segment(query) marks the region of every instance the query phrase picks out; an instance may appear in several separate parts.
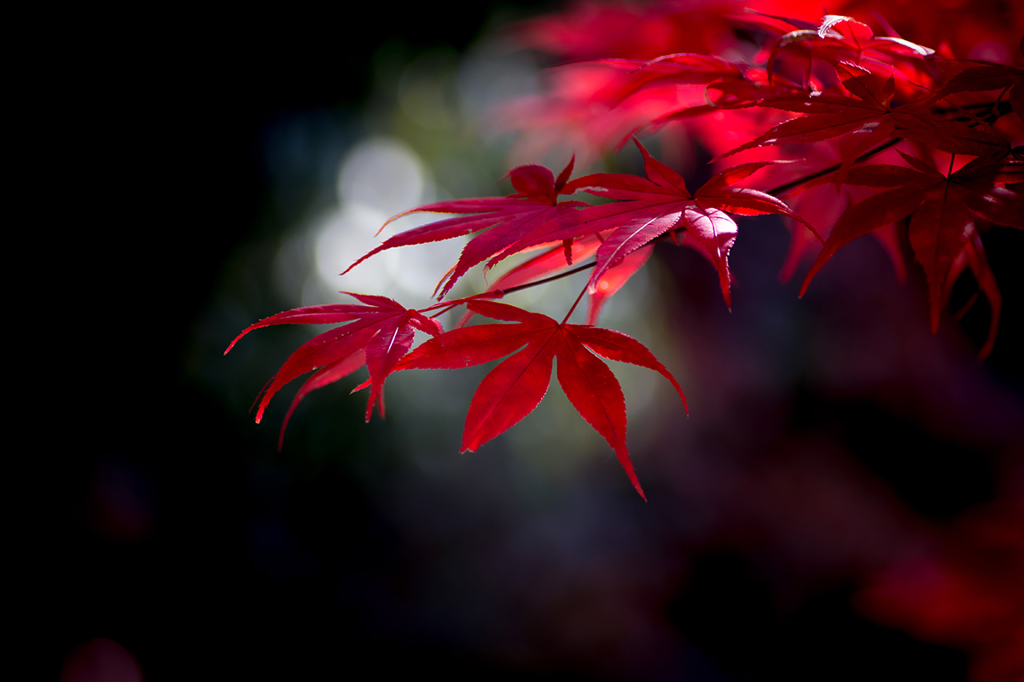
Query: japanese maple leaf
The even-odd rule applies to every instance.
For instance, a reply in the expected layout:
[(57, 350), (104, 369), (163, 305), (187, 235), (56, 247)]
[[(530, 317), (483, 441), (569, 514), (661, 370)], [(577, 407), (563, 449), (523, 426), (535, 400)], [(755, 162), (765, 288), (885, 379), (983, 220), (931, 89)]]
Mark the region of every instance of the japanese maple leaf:
[(694, 52), (713, 53), (719, 52), (735, 40), (731, 25), (722, 12), (723, 3), (652, 3), (643, 7), (603, 2), (575, 2), (564, 12), (526, 21), (513, 29), (521, 45), (557, 55), (564, 61), (577, 61), (607, 57), (647, 59), (678, 50), (679, 46), (685, 45)]
[[(801, 290), (801, 297), (815, 275), (837, 250), (857, 237), (912, 215), (909, 228), (911, 246), (927, 277), (931, 304), (931, 324), (933, 332), (937, 330), (945, 283), (956, 259), (974, 233), (976, 217), (996, 224), (1024, 229), (1024, 195), (996, 184), (1003, 163), (992, 158), (978, 158), (946, 177), (926, 162), (899, 151), (909, 166), (878, 164), (851, 168), (845, 183), (887, 189), (850, 207), (836, 223), (821, 254), (807, 275)], [(984, 349), (991, 349), (992, 335)]]
[(758, 106), (766, 106), (806, 114), (803, 116), (780, 123), (761, 135), (723, 155), (728, 156), (757, 146), (818, 142), (856, 131), (864, 133), (856, 143), (843, 151), (843, 173), (852, 164), (855, 158), (865, 151), (884, 142), (893, 136), (897, 127), (897, 119), (907, 124), (908, 115), (911, 120), (908, 126), (916, 126), (920, 119), (914, 114), (895, 114), (890, 106), (896, 86), (892, 76), (883, 82), (874, 74), (853, 64), (839, 63), (836, 71), (850, 95), (834, 93), (798, 93), (768, 97), (758, 102)]
[(390, 238), (355, 262), (346, 272), (376, 253), (395, 247), (439, 241), (481, 232), (466, 244), (456, 265), (444, 277), (438, 287), (438, 298), (443, 298), (458, 279), (475, 265), (491, 257), (490, 267), (517, 250), (514, 245), (530, 237), (535, 228), (550, 220), (587, 204), (577, 201), (558, 202), (558, 195), (566, 193), (563, 188), (573, 169), (573, 158), (556, 179), (549, 169), (536, 165), (521, 166), (510, 171), (509, 176), (517, 193), (503, 198), (484, 198), (447, 201), (417, 207), (392, 218), (388, 223), (402, 216), (417, 212), (430, 212), (468, 215), (443, 220), (406, 231)]
[(835, 181), (841, 183), (857, 158), (866, 152), (898, 137), (913, 139), (949, 153), (983, 156), (1010, 149), (1009, 141), (991, 126), (967, 123), (953, 120), (937, 120), (929, 108), (936, 98), (929, 96), (895, 107), (892, 103), (895, 87), (894, 77), (882, 78), (852, 63), (841, 62), (834, 67), (849, 95), (825, 92), (793, 94), (769, 97), (759, 101), (757, 105), (792, 111), (807, 115), (780, 123), (761, 135), (723, 155), (727, 156), (759, 146), (818, 142), (849, 134), (841, 143), (841, 166)]
[[(817, 169), (815, 176), (840, 168), (841, 144), (834, 139), (809, 146), (772, 148), (776, 154), (785, 156), (796, 155), (804, 158), (789, 159), (790, 163), (776, 163), (761, 171), (760, 184), (777, 188), (769, 192), (784, 199), (790, 207), (814, 225), (825, 226), (830, 230), (850, 204), (869, 196), (872, 192), (869, 188), (831, 182), (812, 183), (808, 178), (809, 169)], [(788, 252), (779, 274), (779, 281), (784, 283), (790, 280), (805, 257), (816, 258), (823, 245), (809, 229), (787, 217), (784, 221), (791, 234)], [(905, 282), (906, 270), (904, 260), (892, 225), (871, 232), (872, 237), (879, 242), (890, 258), (898, 281)], [(763, 153), (768, 150), (751, 150), (746, 153)]]
[[(838, 188), (830, 184), (815, 187), (810, 191), (786, 199), (792, 207), (819, 225), (834, 225), (852, 202), (869, 194), (866, 189), (844, 184)], [(789, 248), (783, 265), (779, 273), (779, 282), (788, 283), (805, 258), (816, 259), (823, 246), (805, 227), (791, 222), (788, 226), (791, 232)], [(890, 224), (874, 230), (869, 234), (883, 249), (888, 256), (898, 283), (906, 281), (906, 266), (894, 225)]]
[(661, 56), (649, 61), (625, 59), (605, 59), (598, 62), (627, 71), (628, 76), (621, 85), (620, 100), (654, 84), (693, 85), (706, 85), (722, 81), (745, 80), (745, 65), (729, 62), (714, 56), (688, 53), (679, 53)]
[(934, 50), (897, 37), (875, 36), (870, 27), (847, 16), (825, 15), (820, 26), (811, 29), (801, 28), (781, 36), (773, 46), (768, 62), (768, 73), (770, 81), (774, 64), (782, 48), (799, 44), (807, 48), (809, 61), (814, 55), (833, 65), (848, 62), (864, 67), (882, 68), (887, 72), (895, 65), (907, 60), (914, 60), (914, 66), (923, 65), (922, 58), (934, 54)]
[(336, 304), (305, 307), (279, 313), (253, 324), (236, 337), (224, 352), (229, 352), (244, 335), (257, 328), (283, 324), (329, 324), (342, 322), (346, 324), (319, 335), (302, 345), (290, 356), (262, 390), (255, 421), (259, 423), (273, 395), (292, 380), (310, 371), (318, 370), (304, 385), (296, 396), (282, 425), (281, 439), (290, 416), (301, 399), (311, 391), (334, 382), (353, 372), (365, 363), (369, 371), (370, 392), (365, 419), (369, 421), (375, 402), (382, 418), (384, 414), (383, 384), (385, 380), (412, 345), (415, 328), (437, 337), (444, 331), (439, 323), (415, 310), (408, 310), (390, 298), (344, 292), (365, 304)]
[[(793, 86), (779, 85), (777, 77), (775, 84), (769, 85), (759, 74), (753, 73), (745, 80), (725, 80), (709, 84), (701, 94), (701, 101), (695, 103), (684, 99), (675, 107), (660, 117), (652, 120), (647, 124), (654, 128), (672, 122), (682, 121), (691, 124), (694, 119), (701, 121), (706, 114), (719, 114), (725, 111), (743, 109), (759, 105), (761, 101), (773, 97), (787, 95), (793, 93)], [(714, 147), (722, 144), (722, 140), (732, 137), (747, 140), (757, 134), (740, 136), (736, 131), (730, 128), (717, 128), (714, 132), (699, 134), (703, 146)], [(748, 111), (735, 114), (742, 119), (754, 120)], [(735, 143), (722, 150), (723, 154), (736, 144)]]
[(566, 191), (583, 190), (593, 195), (618, 200), (614, 203), (590, 207), (554, 221), (537, 241), (553, 241), (578, 238), (593, 233), (613, 229), (596, 253), (597, 264), (590, 282), (595, 285), (604, 274), (629, 254), (669, 231), (685, 228), (706, 252), (718, 270), (722, 292), (727, 304), (731, 306), (728, 254), (735, 240), (738, 227), (728, 213), (740, 215), (784, 214), (808, 224), (779, 199), (760, 191), (730, 186), (773, 162), (767, 161), (739, 165), (716, 175), (692, 195), (687, 190), (684, 179), (672, 169), (652, 157), (639, 141), (635, 141), (643, 156), (647, 179), (631, 175), (601, 173), (585, 176), (566, 184)]
[(609, 368), (598, 356), (649, 368), (662, 374), (672, 383), (686, 406), (681, 388), (669, 371), (641, 344), (625, 334), (601, 328), (557, 322), (545, 315), (528, 312), (506, 304), (476, 300), (466, 304), (473, 313), (515, 324), (488, 324), (454, 329), (424, 343), (411, 352), (395, 369), (446, 369), (470, 367), (511, 355), (486, 376), (474, 395), (468, 411), (462, 442), (462, 451), (473, 451), (518, 423), (538, 406), (550, 383), (553, 362), (557, 358), (558, 381), (576, 410), (612, 447), (638, 493), (646, 500), (630, 460), (626, 442), (627, 419), (624, 399), (620, 386)]
[[(984, 247), (977, 232), (973, 231), (961, 251), (954, 260), (946, 279), (943, 294), (943, 304), (948, 303), (955, 282), (965, 269), (970, 268), (978, 285), (980, 293), (984, 293), (989, 303), (990, 311), (990, 324), (986, 342), (979, 352), (979, 358), (984, 359), (993, 349), (1000, 318), (1002, 303), (1002, 297), (993, 273), (990, 268)], [(977, 298), (977, 291), (956, 316), (957, 321), (965, 313)]]
[[(621, 68), (634, 68), (618, 87), (621, 94), (616, 101), (618, 108), (651, 98), (671, 96), (659, 113), (654, 111), (631, 130), (619, 146), (645, 128), (656, 129), (668, 123), (682, 121), (690, 124), (695, 118), (725, 110), (749, 107), (766, 98), (790, 94), (797, 85), (784, 82), (769, 83), (763, 70), (732, 63), (713, 57), (683, 53), (670, 55), (648, 62), (625, 60), (605, 60), (619, 64)], [(720, 128), (717, 134), (702, 137), (702, 144), (713, 143), (727, 130)], [(743, 141), (749, 140), (752, 135), (742, 137)]]
[(965, 62), (966, 68), (952, 77), (938, 93), (937, 97), (945, 97), (956, 93), (995, 90), (1007, 91), (1007, 99), (1017, 117), (1024, 121), (1024, 69), (990, 62)]

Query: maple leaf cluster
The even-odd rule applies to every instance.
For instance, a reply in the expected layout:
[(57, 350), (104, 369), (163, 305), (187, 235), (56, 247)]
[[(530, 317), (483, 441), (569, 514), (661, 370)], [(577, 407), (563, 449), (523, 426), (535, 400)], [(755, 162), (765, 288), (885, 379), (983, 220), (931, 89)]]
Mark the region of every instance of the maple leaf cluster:
[[(366, 420), (375, 408), (384, 417), (384, 383), (392, 373), (413, 369), (454, 369), (505, 359), (484, 378), (469, 406), (461, 448), (473, 451), (521, 421), (544, 398), (556, 360), (558, 381), (580, 415), (610, 444), (639, 494), (643, 494), (626, 449), (626, 412), (621, 388), (602, 358), (635, 364), (662, 373), (684, 397), (673, 375), (644, 346), (622, 333), (597, 327), (602, 305), (648, 260), (655, 242), (668, 241), (698, 251), (715, 269), (726, 305), (732, 305), (729, 255), (739, 232), (738, 218), (775, 213), (787, 222), (793, 236), (782, 277), (786, 279), (811, 257), (801, 296), (834, 254), (857, 237), (872, 234), (893, 256), (898, 273), (902, 272), (901, 244), (908, 248), (926, 276), (933, 332), (959, 275), (970, 269), (991, 310), (990, 333), (979, 354), (985, 358), (995, 343), (1001, 299), (980, 235), (991, 228), (1024, 228), (1024, 46), (1006, 38), (1015, 26), (991, 28), (988, 60), (965, 52), (965, 43), (943, 33), (950, 24), (927, 22), (924, 30), (901, 35), (893, 25), (911, 27), (905, 5), (892, 25), (869, 3), (847, 3), (849, 15), (818, 15), (798, 2), (761, 2), (746, 11), (730, 1), (631, 7), (589, 4), (518, 27), (520, 41), (571, 63), (553, 70), (548, 93), (508, 104), (504, 112), (538, 153), (567, 141), (584, 160), (634, 141), (642, 156), (645, 176), (597, 172), (572, 179), (576, 155), (558, 175), (535, 163), (514, 167), (507, 176), (516, 192), (508, 196), (444, 201), (409, 210), (452, 216), (389, 237), (348, 269), (387, 249), (468, 237), (459, 259), (438, 283), (436, 304), (414, 311), (380, 295), (352, 294), (360, 303), (302, 308), (268, 317), (242, 332), (277, 324), (342, 324), (302, 345), (271, 379), (258, 399), (257, 423), (274, 394), (295, 378), (314, 371), (295, 397), (281, 430), (304, 395), (368, 367)], [(580, 296), (561, 322), (493, 299), (576, 272), (590, 272)], [(712, 155), (714, 175), (692, 193), (681, 174), (653, 156), (637, 138), (663, 129)], [(509, 270), (480, 294), (446, 301), (455, 284), (474, 267), (494, 268), (511, 256), (529, 251), (540, 253)], [(467, 311), (454, 329), (444, 330), (435, 318), (460, 305)], [(591, 304), (586, 326), (567, 323), (584, 294)], [(581, 192), (605, 200), (597, 205), (571, 197)], [(415, 330), (433, 337), (413, 350)], [(476, 315), (496, 323), (466, 324)]]

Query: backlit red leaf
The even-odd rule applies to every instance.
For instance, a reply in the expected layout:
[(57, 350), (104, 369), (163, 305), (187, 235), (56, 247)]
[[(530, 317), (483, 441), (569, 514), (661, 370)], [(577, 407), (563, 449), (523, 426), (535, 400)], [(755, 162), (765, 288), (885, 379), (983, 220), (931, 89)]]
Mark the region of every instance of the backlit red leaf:
[(411, 352), (395, 369), (462, 368), (481, 364), (515, 353), (502, 362), (487, 375), (475, 393), (468, 412), (462, 442), (463, 450), (473, 451), (518, 423), (538, 406), (549, 386), (553, 362), (557, 361), (559, 383), (578, 412), (611, 445), (637, 491), (644, 496), (632, 466), (626, 445), (626, 411), (621, 389), (613, 374), (595, 354), (655, 370), (670, 380), (683, 399), (681, 388), (665, 367), (642, 345), (624, 334), (583, 325), (560, 323), (544, 315), (524, 311), (502, 303), (470, 300), (467, 305), (473, 313), (515, 324), (489, 324), (455, 329), (426, 342)]
[(650, 155), (640, 142), (635, 141), (644, 158), (647, 180), (635, 176), (603, 173), (584, 176), (567, 184), (566, 191), (578, 190), (613, 199), (618, 202), (588, 208), (552, 222), (546, 240), (578, 238), (588, 234), (612, 230), (596, 253), (597, 264), (591, 279), (592, 287), (611, 268), (615, 267), (629, 254), (668, 232), (684, 228), (705, 251), (718, 271), (722, 291), (727, 305), (731, 305), (728, 255), (737, 235), (737, 225), (727, 213), (743, 215), (782, 214), (807, 223), (780, 200), (761, 192), (730, 186), (772, 162), (756, 162), (729, 169), (712, 178), (692, 196), (687, 189), (684, 179), (675, 171)]
[(402, 216), (417, 212), (468, 214), (461, 217), (450, 218), (409, 230), (390, 238), (355, 262), (345, 272), (379, 252), (396, 247), (434, 242), (479, 233), (466, 244), (457, 263), (445, 276), (439, 285), (437, 295), (442, 299), (459, 278), (475, 265), (489, 259), (488, 268), (522, 248), (521, 242), (530, 242), (538, 227), (585, 204), (570, 201), (558, 204), (558, 198), (572, 169), (574, 159), (570, 161), (557, 180), (550, 170), (541, 166), (531, 165), (517, 167), (508, 174), (517, 194), (502, 198), (486, 198), (441, 202), (422, 206), (395, 216), (388, 223)]
[(365, 419), (370, 418), (374, 404), (378, 405), (380, 416), (384, 415), (383, 385), (388, 375), (393, 372), (398, 361), (411, 347), (415, 328), (435, 336), (443, 332), (439, 323), (386, 297), (350, 294), (365, 305), (338, 304), (301, 308), (276, 314), (247, 327), (225, 350), (225, 354), (248, 332), (261, 327), (283, 324), (328, 324), (341, 322), (345, 324), (317, 336), (305, 343), (291, 355), (263, 389), (255, 420), (258, 424), (273, 395), (289, 382), (310, 371), (319, 370), (302, 388), (294, 400), (282, 427), (281, 438), (288, 420), (300, 400), (311, 391), (343, 378), (366, 363), (370, 374), (370, 390)]

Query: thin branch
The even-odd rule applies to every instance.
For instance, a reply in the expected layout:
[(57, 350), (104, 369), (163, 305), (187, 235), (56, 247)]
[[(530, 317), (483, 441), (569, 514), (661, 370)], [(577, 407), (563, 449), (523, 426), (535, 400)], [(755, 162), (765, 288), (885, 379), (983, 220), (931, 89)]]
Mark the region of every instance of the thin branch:
[[(946, 114), (967, 109), (989, 109), (989, 113), (983, 121), (990, 124), (1002, 116), (1012, 111), (1010, 103), (997, 100), (993, 102), (979, 103), (959, 108), (953, 108), (945, 110), (939, 110), (935, 113)], [(839, 170), (841, 164), (834, 165), (767, 191), (767, 193), (776, 196), (782, 195), (803, 184), (817, 179)], [(853, 163), (859, 163), (901, 142), (904, 138), (896, 137), (887, 142), (857, 157)], [(967, 122), (974, 120), (970, 116), (961, 116), (949, 120)]]
[(580, 293), (577, 297), (575, 301), (572, 306), (563, 319), (561, 323), (562, 325), (566, 324), (569, 318), (576, 308), (581, 300), (584, 294), (587, 290), (587, 286), (584, 286)]
[[(775, 196), (783, 195), (801, 185), (828, 175), (840, 169), (842, 163), (838, 163), (831, 166), (803, 177), (777, 187), (765, 192)], [(859, 163), (901, 142), (903, 138), (896, 137), (883, 144), (876, 148), (862, 154), (855, 159), (854, 163)]]
[(542, 279), (508, 288), (508, 289), (497, 290), (491, 293), (505, 295), (560, 279), (591, 268), (596, 267), (596, 259), (588, 263), (555, 275)]

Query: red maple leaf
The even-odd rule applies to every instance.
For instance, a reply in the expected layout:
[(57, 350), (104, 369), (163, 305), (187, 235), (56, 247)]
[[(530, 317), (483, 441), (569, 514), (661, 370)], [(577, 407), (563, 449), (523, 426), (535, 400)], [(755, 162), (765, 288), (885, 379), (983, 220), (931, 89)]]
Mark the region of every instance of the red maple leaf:
[[(802, 286), (801, 297), (822, 266), (842, 247), (857, 237), (911, 216), (909, 238), (917, 260), (923, 267), (929, 284), (932, 330), (936, 332), (949, 273), (963, 271), (964, 263), (954, 265), (965, 247), (971, 252), (965, 256), (977, 272), (979, 282), (985, 282), (983, 292), (995, 291), (979, 241), (972, 241), (976, 218), (1024, 230), (1024, 194), (999, 185), (998, 180), (1004, 163), (992, 158), (977, 158), (957, 171), (945, 176), (928, 163), (900, 151), (908, 166), (880, 164), (852, 168), (845, 180), (846, 184), (889, 188), (850, 207), (837, 222)], [(984, 358), (994, 342), (994, 327), (982, 352)], [(999, 318), (995, 297), (990, 296), (995, 321)]]
[(553, 361), (557, 357), (557, 378), (570, 401), (580, 414), (614, 449), (630, 480), (640, 495), (646, 499), (632, 466), (626, 444), (626, 410), (622, 391), (612, 372), (598, 356), (649, 368), (668, 378), (686, 405), (681, 388), (672, 375), (647, 348), (629, 336), (615, 331), (589, 326), (560, 323), (545, 315), (528, 312), (506, 304), (478, 300), (468, 302), (467, 307), (474, 313), (515, 324), (490, 324), (454, 329), (424, 343), (411, 352), (395, 369), (449, 369), (475, 366), (513, 354), (488, 374), (475, 393), (468, 412), (462, 442), (462, 451), (473, 451), (518, 423), (538, 406), (549, 386)]
[[(853, 63), (865, 68), (888, 72), (899, 64), (915, 71), (923, 64), (922, 58), (934, 54), (934, 50), (898, 37), (876, 36), (869, 26), (850, 17), (838, 15), (826, 15), (819, 26), (809, 29), (803, 26), (782, 36), (774, 43), (768, 61), (767, 68), (770, 81), (775, 62), (783, 48), (799, 46), (805, 48), (808, 61), (807, 72), (811, 72), (811, 61), (815, 56), (834, 66), (842, 62)], [(782, 20), (796, 26), (795, 20)]]
[(995, 277), (989, 266), (986, 254), (980, 238), (976, 231), (972, 231), (964, 247), (954, 260), (946, 279), (943, 294), (943, 306), (948, 303), (955, 282), (965, 269), (970, 268), (978, 285), (979, 289), (955, 316), (958, 320), (967, 311), (977, 298), (979, 293), (984, 293), (989, 303), (991, 313), (988, 336), (986, 342), (979, 352), (979, 358), (985, 358), (993, 350), (1001, 312), (1002, 298)]
[(573, 3), (565, 12), (530, 20), (521, 24), (516, 32), (519, 42), (525, 47), (540, 49), (572, 61), (609, 57), (645, 59), (675, 51), (684, 45), (696, 52), (718, 52), (733, 39), (730, 23), (716, 3), (650, 3), (639, 12), (637, 6), (602, 2), (585, 1)]
[(264, 319), (248, 327), (234, 339), (224, 353), (229, 352), (242, 336), (257, 328), (283, 324), (329, 324), (342, 322), (346, 324), (319, 335), (304, 344), (290, 356), (262, 390), (255, 421), (259, 423), (273, 395), (292, 380), (310, 371), (318, 370), (303, 386), (295, 397), (282, 426), (279, 442), (280, 446), (288, 420), (301, 399), (311, 391), (339, 380), (366, 364), (371, 375), (367, 383), (371, 387), (365, 418), (369, 421), (375, 402), (380, 416), (384, 416), (383, 383), (412, 345), (415, 328), (437, 337), (443, 330), (439, 323), (415, 310), (408, 310), (390, 298), (344, 292), (366, 305), (337, 304), (306, 307), (283, 312)]
[(957, 69), (963, 68), (949, 79), (936, 96), (949, 100), (950, 95), (962, 93), (975, 93), (985, 91), (999, 90), (1006, 94), (1007, 100), (1017, 117), (1024, 123), (1024, 70), (1011, 66), (988, 62), (966, 61), (962, 62), (946, 62)]
[(591, 279), (595, 283), (626, 256), (667, 232), (685, 228), (703, 248), (718, 270), (722, 292), (727, 304), (731, 306), (728, 255), (739, 229), (729, 213), (740, 215), (783, 214), (794, 218), (813, 228), (779, 199), (760, 191), (730, 186), (774, 161), (743, 164), (726, 170), (713, 177), (691, 196), (683, 178), (675, 171), (651, 156), (640, 142), (635, 141), (643, 156), (648, 180), (633, 175), (601, 173), (584, 176), (566, 184), (566, 191), (585, 191), (593, 195), (618, 200), (614, 203), (590, 207), (549, 223), (549, 228), (535, 238), (539, 242), (572, 239), (613, 229), (596, 253), (597, 265)]
[(724, 81), (745, 81), (746, 68), (744, 64), (729, 62), (715, 56), (687, 53), (676, 53), (662, 56), (652, 60), (612, 59), (599, 60), (598, 63), (609, 65), (626, 71), (626, 78), (617, 86), (621, 89), (617, 96), (619, 101), (641, 90), (656, 85), (707, 85)]
[(998, 131), (978, 119), (965, 121), (938, 117), (929, 109), (938, 97), (931, 94), (894, 106), (895, 81), (892, 75), (885, 79), (855, 64), (840, 61), (834, 68), (848, 94), (831, 92), (795, 93), (763, 98), (755, 106), (765, 106), (805, 114), (779, 124), (752, 140), (722, 155), (727, 156), (759, 146), (818, 142), (849, 134), (841, 143), (841, 167), (836, 182), (843, 182), (845, 174), (861, 155), (893, 139), (905, 137), (949, 153), (982, 156), (1008, 151), (1011, 143)]
[(536, 228), (550, 220), (587, 204), (577, 201), (558, 202), (558, 195), (567, 193), (563, 189), (573, 168), (574, 157), (556, 179), (549, 169), (536, 165), (521, 166), (510, 171), (509, 176), (517, 193), (503, 198), (484, 198), (447, 201), (417, 207), (392, 218), (385, 225), (402, 216), (418, 212), (469, 214), (436, 222), (409, 230), (390, 238), (355, 262), (346, 272), (376, 253), (395, 247), (440, 241), (479, 232), (464, 248), (457, 263), (444, 277), (438, 287), (438, 297), (442, 298), (462, 275), (475, 265), (489, 258), (488, 268), (519, 250), (518, 244), (530, 239)]
[(999, 90), (1022, 86), (1024, 82), (1024, 69), (996, 63), (973, 60), (957, 61), (950, 59), (947, 63), (963, 68), (946, 83), (938, 94), (941, 97), (951, 93), (973, 91)]
[(843, 62), (836, 66), (836, 72), (849, 94), (823, 92), (786, 94), (762, 99), (756, 105), (786, 110), (805, 115), (779, 124), (752, 140), (723, 155), (728, 156), (757, 146), (818, 142), (854, 132), (862, 133), (856, 141), (842, 150), (843, 171), (849, 168), (861, 153), (893, 137), (897, 129), (917, 128), (921, 125), (918, 102), (907, 106), (910, 111), (894, 110), (891, 105), (896, 83), (891, 75), (884, 81), (867, 70), (853, 64)]

